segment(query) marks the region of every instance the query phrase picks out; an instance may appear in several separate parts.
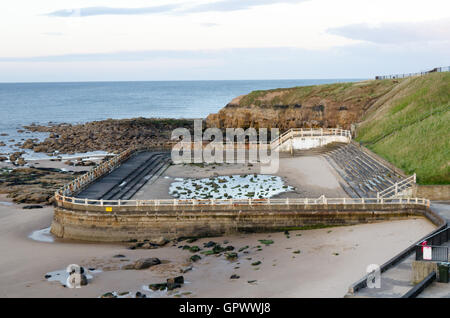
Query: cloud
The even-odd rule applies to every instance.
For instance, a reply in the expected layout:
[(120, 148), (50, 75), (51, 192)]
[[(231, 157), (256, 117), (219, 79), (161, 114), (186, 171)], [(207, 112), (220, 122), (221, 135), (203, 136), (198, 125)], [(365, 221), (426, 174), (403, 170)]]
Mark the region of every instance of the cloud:
[(337, 35), (356, 40), (368, 41), (373, 43), (386, 44), (412, 43), (417, 42), (444, 41), (450, 41), (450, 18), (440, 20), (412, 23), (386, 23), (376, 26), (371, 26), (367, 24), (355, 24), (329, 29), (327, 31), (332, 34)]
[(221, 0), (219, 1), (195, 5), (187, 7), (181, 4), (173, 4), (150, 7), (126, 8), (102, 7), (89, 7), (74, 9), (66, 9), (54, 11), (46, 14), (47, 16), (56, 17), (83, 17), (105, 15), (144, 15), (164, 13), (179, 14), (183, 14), (220, 11), (234, 11), (248, 9), (253, 7), (260, 6), (283, 3), (298, 3), (311, 0)]
[(201, 26), (208, 27), (215, 27), (220, 25), (216, 23), (215, 23), (201, 23)]
[(188, 12), (200, 12), (223, 11), (234, 11), (248, 9), (253, 7), (260, 6), (275, 4), (284, 3), (298, 3), (303, 2), (309, 0), (223, 0), (219, 1), (197, 5), (185, 10)]
[(139, 15), (152, 14), (165, 13), (170, 12), (174, 10), (179, 7), (176, 5), (164, 5), (160, 6), (149, 7), (133, 8), (123, 8), (101, 7), (91, 7), (76, 9), (72, 9), (60, 10), (52, 12), (47, 14), (48, 16), (57, 17), (83, 17), (103, 15)]

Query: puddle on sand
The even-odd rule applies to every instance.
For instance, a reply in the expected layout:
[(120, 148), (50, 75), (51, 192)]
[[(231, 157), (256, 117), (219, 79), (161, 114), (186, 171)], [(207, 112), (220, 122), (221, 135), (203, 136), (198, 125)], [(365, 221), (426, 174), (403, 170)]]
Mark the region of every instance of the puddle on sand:
[(11, 202), (0, 201), (0, 205), (8, 206), (12, 206), (15, 204)]
[(28, 237), (33, 240), (41, 242), (45, 242), (50, 243), (54, 242), (54, 238), (52, 234), (50, 232), (50, 227), (43, 229), (32, 232)]

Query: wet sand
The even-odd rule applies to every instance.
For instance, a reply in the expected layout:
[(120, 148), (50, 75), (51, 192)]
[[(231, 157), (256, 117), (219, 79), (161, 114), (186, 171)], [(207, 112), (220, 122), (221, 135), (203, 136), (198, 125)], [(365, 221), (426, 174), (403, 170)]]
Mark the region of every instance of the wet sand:
[[(217, 238), (202, 239), (190, 244), (183, 241), (177, 245), (187, 244), (202, 247), (204, 242), (212, 241), (234, 246), (236, 250), (249, 244), (248, 255), (240, 251), (238, 261), (230, 262), (223, 256), (202, 256), (201, 260), (193, 264), (193, 270), (183, 274), (186, 282), (181, 289), (177, 289), (174, 294), (146, 292), (149, 297), (173, 297), (177, 294), (183, 297), (343, 297), (350, 284), (365, 274), (366, 265), (383, 263), (421, 237), (434, 229), (433, 225), (423, 218), (398, 221), (302, 231), (291, 231), (289, 239), (282, 233), (240, 234)], [(0, 297), (97, 297), (107, 292), (142, 291), (142, 285), (165, 282), (166, 278), (180, 275), (179, 271), (190, 263), (186, 260), (193, 254), (169, 243), (166, 247), (150, 250), (128, 250), (126, 244), (100, 244), (56, 240), (52, 243), (34, 241), (27, 237), (34, 231), (47, 228), (51, 222), (53, 209), (49, 207), (35, 210), (23, 210), (20, 205), (0, 204)], [(67, 268), (69, 263), (104, 270), (96, 275), (89, 285), (78, 289), (63, 288), (59, 282), (49, 282), (43, 277), (46, 273)], [(145, 270), (120, 270), (121, 266), (143, 257), (159, 257), (164, 263)], [(272, 239), (274, 243), (268, 246), (260, 243), (259, 239)], [(117, 254), (124, 254), (129, 261), (112, 257)], [(241, 277), (235, 280), (230, 279), (233, 273)], [(256, 261), (263, 262), (258, 266), (251, 266)], [(8, 202), (3, 195), (0, 201)], [(254, 283), (247, 282), (255, 279)], [(192, 293), (183, 295), (179, 293)], [(258, 245), (262, 248), (259, 252)]]

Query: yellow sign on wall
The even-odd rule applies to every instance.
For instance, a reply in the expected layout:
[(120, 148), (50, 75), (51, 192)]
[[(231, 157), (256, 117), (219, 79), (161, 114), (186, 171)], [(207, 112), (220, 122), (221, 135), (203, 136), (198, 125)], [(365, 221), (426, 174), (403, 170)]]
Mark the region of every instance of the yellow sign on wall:
[(112, 212), (112, 207), (106, 207), (106, 212)]

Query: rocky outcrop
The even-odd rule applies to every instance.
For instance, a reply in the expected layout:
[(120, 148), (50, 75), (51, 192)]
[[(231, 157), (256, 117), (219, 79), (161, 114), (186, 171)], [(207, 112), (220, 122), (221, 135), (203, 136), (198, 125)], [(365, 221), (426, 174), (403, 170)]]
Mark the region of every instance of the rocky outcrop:
[(247, 95), (240, 96), (234, 99), (216, 114), (212, 114), (207, 117), (206, 122), (207, 127), (230, 128), (240, 127), (245, 129), (249, 127), (262, 128), (278, 128), (283, 131), (292, 128), (303, 127), (312, 128), (321, 127), (325, 128), (332, 127), (338, 127), (349, 130), (351, 124), (359, 121), (364, 114), (373, 104), (397, 85), (394, 81), (387, 80), (385, 81), (369, 81), (353, 83), (343, 83), (269, 90), (265, 91), (255, 91)]
[(34, 139), (28, 139), (20, 146), (25, 149), (30, 149), (36, 152), (53, 153), (57, 152), (66, 154), (83, 153), (93, 151), (120, 152), (130, 148), (132, 146), (146, 146), (150, 148), (166, 148), (170, 139), (172, 131), (177, 128), (184, 128), (193, 129), (193, 120), (177, 119), (163, 119), (137, 118), (133, 119), (113, 120), (111, 119), (75, 125), (67, 124), (60, 124), (45, 126), (40, 126), (36, 125), (24, 126), (27, 130), (35, 132), (47, 132), (51, 134), (42, 143)]
[(11, 170), (0, 170), (0, 193), (4, 193), (16, 203), (37, 204), (49, 204), (53, 202), (53, 196), (56, 190), (60, 188), (63, 184), (67, 183), (75, 177), (78, 173), (65, 172), (58, 169), (34, 168), (19, 168)]

